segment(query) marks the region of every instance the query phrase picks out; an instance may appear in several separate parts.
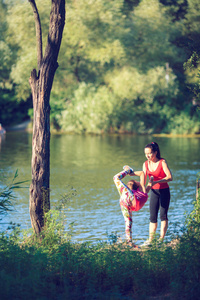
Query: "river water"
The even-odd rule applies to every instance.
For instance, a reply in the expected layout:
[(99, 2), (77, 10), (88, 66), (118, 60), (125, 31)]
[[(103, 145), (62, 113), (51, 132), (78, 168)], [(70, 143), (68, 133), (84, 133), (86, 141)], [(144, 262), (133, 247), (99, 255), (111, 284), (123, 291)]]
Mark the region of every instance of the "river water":
[[(70, 135), (51, 135), (51, 174), (50, 178), (51, 194), (51, 206), (56, 205), (58, 200), (66, 193), (70, 193), (72, 187), (78, 193), (69, 202), (66, 210), (67, 224), (74, 222), (73, 242), (88, 242), (107, 241), (111, 235), (116, 234), (124, 240), (124, 220), (119, 205), (119, 196), (113, 181), (113, 176), (122, 170), (123, 165), (127, 164), (140, 171), (145, 160), (144, 147), (147, 143), (155, 141), (159, 144), (161, 151), (161, 156), (166, 159), (173, 175), (173, 180), (170, 184), (171, 198), (169, 213), (169, 229), (168, 234), (175, 231), (176, 223), (184, 224), (185, 216), (191, 212), (195, 198), (196, 186), (196, 179), (200, 169), (200, 138), (195, 138), (138, 136), (125, 135), (117, 136), (92, 136)], [(0, 189), (4, 186), (6, 177), (8, 182), (12, 179), (17, 169), (19, 174), (17, 181), (29, 180), (27, 187), (19, 190), (15, 194), (17, 198), (14, 211), (3, 217), (0, 223), (1, 231), (6, 229), (10, 221), (21, 224), (21, 228), (26, 229), (31, 227), (29, 212), (29, 185), (31, 178), (31, 153), (32, 135), (26, 132), (8, 132), (5, 138), (0, 141)], [(139, 242), (146, 240), (148, 236), (149, 208), (148, 203), (138, 212), (133, 213), (133, 239)]]

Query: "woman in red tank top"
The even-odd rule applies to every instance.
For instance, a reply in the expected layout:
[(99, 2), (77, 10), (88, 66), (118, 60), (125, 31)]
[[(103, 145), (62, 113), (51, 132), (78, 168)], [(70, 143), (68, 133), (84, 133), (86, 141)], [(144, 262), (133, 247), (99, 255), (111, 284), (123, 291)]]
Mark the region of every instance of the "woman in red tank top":
[(158, 212), (160, 210), (161, 227), (160, 232), (160, 239), (163, 240), (167, 231), (168, 225), (168, 219), (167, 214), (169, 206), (170, 200), (170, 192), (168, 182), (172, 180), (172, 175), (170, 170), (165, 159), (161, 158), (160, 151), (158, 144), (154, 142), (146, 145), (144, 150), (147, 160), (143, 165), (143, 169), (145, 176), (145, 178), (153, 176), (154, 178), (153, 182), (147, 184), (147, 190), (151, 188), (150, 195), (150, 216), (149, 235), (149, 239), (142, 245), (144, 246), (150, 244), (153, 238), (157, 228), (157, 224)]

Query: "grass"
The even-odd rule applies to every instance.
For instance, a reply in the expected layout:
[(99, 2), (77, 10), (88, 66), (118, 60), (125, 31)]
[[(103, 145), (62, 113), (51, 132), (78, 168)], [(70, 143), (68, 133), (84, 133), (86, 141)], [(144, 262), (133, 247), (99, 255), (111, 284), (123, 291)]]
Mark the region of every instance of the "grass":
[[(15, 173), (14, 177), (10, 184), (9, 184), (2, 188), (0, 188), (0, 217), (6, 214), (14, 209), (15, 197), (13, 190), (19, 189), (22, 188), (22, 184), (26, 182), (26, 181), (19, 182), (15, 182), (17, 177), (18, 177), (18, 169)], [(1, 217), (0, 219), (1, 221)]]
[(63, 215), (58, 210), (52, 210), (46, 216), (46, 227), (42, 233), (41, 238), (36, 237), (32, 232), (22, 232), (19, 226), (13, 225), (11, 230), (2, 232), (0, 236), (0, 300), (8, 299), (61, 300), (68, 299), (95, 300), (164, 299), (181, 299), (194, 300), (199, 299), (200, 289), (200, 212), (200, 201), (195, 201), (194, 210), (186, 220), (185, 225), (180, 236), (176, 236), (177, 243), (159, 243), (155, 240), (151, 247), (141, 250), (135, 250), (123, 244), (118, 244), (113, 236), (113, 242), (101, 242), (97, 244), (85, 243), (72, 243), (71, 238), (72, 232), (70, 228), (66, 233)]
[(23, 237), (19, 228), (15, 225), (10, 234), (3, 232), (0, 237), (0, 281), (1, 299), (35, 299), (39, 300), (52, 299), (108, 299), (112, 300), (123, 299), (148, 299), (148, 297), (168, 293), (173, 297), (168, 299), (199, 299), (200, 287), (200, 262), (199, 258), (200, 240), (200, 230), (199, 225), (193, 217), (184, 233), (180, 238), (175, 247), (164, 243), (158, 245), (155, 241), (152, 247), (142, 250), (135, 250), (117, 243), (101, 243), (94, 245), (87, 243), (72, 243), (69, 234), (64, 233), (64, 228), (61, 222), (55, 222), (58, 218), (58, 211), (49, 219), (51, 229), (45, 232), (41, 240), (32, 235), (25, 233)]

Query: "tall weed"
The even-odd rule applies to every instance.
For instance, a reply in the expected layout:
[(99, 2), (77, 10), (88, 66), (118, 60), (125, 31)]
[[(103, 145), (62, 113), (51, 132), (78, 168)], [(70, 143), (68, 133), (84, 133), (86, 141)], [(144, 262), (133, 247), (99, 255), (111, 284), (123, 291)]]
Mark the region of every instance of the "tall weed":
[(128, 299), (149, 299), (153, 296), (163, 297), (167, 294), (172, 299), (198, 299), (200, 292), (200, 266), (199, 253), (200, 245), (199, 202), (195, 202), (194, 210), (186, 221), (185, 228), (181, 235), (177, 237), (177, 245), (158, 241), (155, 236), (152, 246), (143, 250), (136, 250), (116, 241), (114, 236), (106, 242), (100, 242), (96, 244), (86, 243), (72, 243), (70, 227), (66, 232), (65, 216), (58, 210), (53, 210), (46, 214), (46, 226), (40, 238), (29, 232), (21, 231), (19, 227), (14, 225), (11, 232), (5, 232), (0, 235), (0, 279), (1, 299), (35, 299), (39, 300), (74, 299), (88, 300), (97, 299), (119, 300)]

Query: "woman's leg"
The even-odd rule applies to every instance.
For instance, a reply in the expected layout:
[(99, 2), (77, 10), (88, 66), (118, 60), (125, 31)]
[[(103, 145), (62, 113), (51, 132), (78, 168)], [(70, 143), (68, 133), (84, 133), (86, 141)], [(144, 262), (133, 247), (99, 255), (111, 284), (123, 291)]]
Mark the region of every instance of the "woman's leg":
[(151, 242), (152, 241), (157, 229), (157, 220), (159, 208), (159, 196), (160, 196), (157, 190), (151, 190), (150, 193), (150, 216), (149, 233), (149, 242)]
[(153, 239), (157, 229), (157, 222), (155, 223), (151, 223), (150, 221), (149, 228), (149, 241), (150, 243)]
[(132, 242), (132, 211), (130, 210), (126, 207), (122, 205), (119, 206), (121, 206), (121, 210), (125, 221), (125, 230), (126, 238), (127, 242)]
[(160, 238), (163, 239), (164, 239), (165, 236), (167, 231), (168, 225), (168, 217), (167, 215), (170, 202), (170, 192), (169, 188), (161, 190), (160, 191), (160, 217), (161, 221)]
[(167, 231), (168, 225), (168, 220), (163, 220), (165, 221), (161, 221), (160, 237), (160, 239), (164, 239), (165, 236)]

